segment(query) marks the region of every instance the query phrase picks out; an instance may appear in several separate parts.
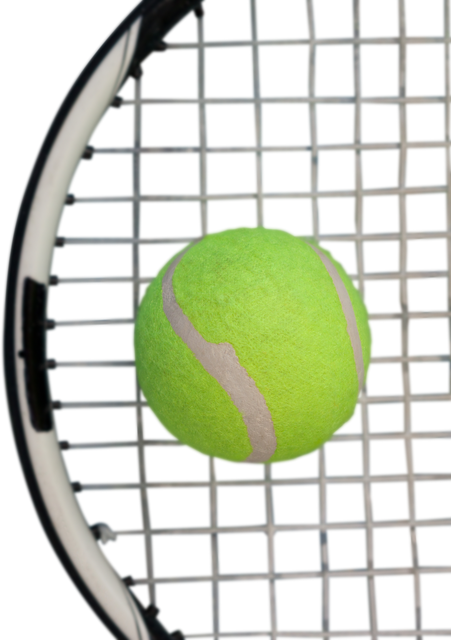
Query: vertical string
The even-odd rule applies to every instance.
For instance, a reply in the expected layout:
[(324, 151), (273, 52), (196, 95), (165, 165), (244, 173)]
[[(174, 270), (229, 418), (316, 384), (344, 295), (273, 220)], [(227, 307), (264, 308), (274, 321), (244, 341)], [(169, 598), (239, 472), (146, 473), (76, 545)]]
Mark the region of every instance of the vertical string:
[(205, 94), (205, 58), (204, 37), (203, 14), (203, 10), (200, 6), (196, 11), (198, 35), (198, 85), (199, 119), (200, 149), (199, 161), (200, 161), (200, 196), (201, 219), (201, 230), (202, 236), (207, 235), (208, 221), (208, 204), (206, 199), (207, 187), (207, 136), (206, 117)]
[(270, 612), (271, 634), (271, 640), (276, 640), (277, 632), (276, 598), (275, 589), (275, 573), (274, 550), (274, 523), (273, 506), (271, 465), (265, 464), (265, 492), (266, 514), (267, 523), (266, 526), (268, 547), (268, 568), (269, 578), (270, 600)]
[(318, 201), (317, 193), (318, 191), (318, 158), (317, 135), (317, 122), (316, 113), (315, 90), (316, 51), (315, 30), (314, 19), (313, 0), (307, 0), (308, 20), (310, 41), (309, 50), (309, 109), (310, 125), (311, 147), (311, 181), (312, 203), (313, 233), (315, 240), (319, 241), (319, 224)]
[(258, 46), (257, 16), (256, 11), (256, 0), (251, 0), (251, 18), (252, 40), (253, 68), (253, 87), (255, 120), (256, 144), (256, 170), (257, 192), (257, 226), (263, 226), (263, 201), (262, 168), (262, 111), (260, 97), (259, 51)]
[[(449, 0), (444, 0), (444, 25), (445, 47), (445, 89), (446, 93), (445, 108), (445, 140), (447, 187), (447, 233), (448, 231), (447, 244), (448, 278), (448, 312), (450, 313), (449, 324), (449, 351), (451, 355), (451, 172), (450, 149), (450, 52), (449, 40), (450, 36), (450, 11)], [(451, 393), (451, 361), (449, 379), (450, 380), (449, 393)]]

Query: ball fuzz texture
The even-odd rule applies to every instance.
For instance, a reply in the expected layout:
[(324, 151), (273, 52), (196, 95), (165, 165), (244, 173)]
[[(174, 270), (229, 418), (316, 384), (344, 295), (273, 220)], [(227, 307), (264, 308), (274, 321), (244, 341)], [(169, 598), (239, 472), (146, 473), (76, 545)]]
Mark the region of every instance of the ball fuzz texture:
[(167, 263), (149, 287), (139, 309), (135, 330), (136, 363), (139, 382), (149, 405), (166, 428), (181, 441), (206, 454), (234, 461), (271, 462), (286, 460), (311, 452), (323, 443), (352, 416), (368, 368), (371, 339), (366, 309), (359, 294), (341, 266), (312, 240), (304, 240), (281, 231), (243, 228), (210, 235), (190, 245)]

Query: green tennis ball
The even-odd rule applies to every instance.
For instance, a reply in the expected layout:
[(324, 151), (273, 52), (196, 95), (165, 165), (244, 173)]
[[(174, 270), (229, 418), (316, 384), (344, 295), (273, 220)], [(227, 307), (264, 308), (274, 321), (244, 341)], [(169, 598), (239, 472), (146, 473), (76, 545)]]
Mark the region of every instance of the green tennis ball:
[(304, 240), (281, 231), (243, 228), (210, 235), (191, 245), (168, 262), (149, 287), (139, 309), (135, 331), (136, 366), (139, 382), (149, 405), (166, 428), (181, 441), (206, 454), (234, 461), (271, 462), (286, 460), (311, 452), (323, 443), (352, 416), (369, 364), (371, 339), (366, 309), (359, 294), (341, 266), (312, 240)]

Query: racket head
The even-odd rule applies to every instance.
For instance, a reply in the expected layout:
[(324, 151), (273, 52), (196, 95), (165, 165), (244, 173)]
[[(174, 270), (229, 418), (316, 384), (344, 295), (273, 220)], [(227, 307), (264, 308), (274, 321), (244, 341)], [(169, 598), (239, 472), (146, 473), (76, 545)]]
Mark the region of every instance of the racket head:
[[(449, 232), (446, 237), (448, 244), (449, 247)], [(448, 148), (448, 152), (447, 150), (448, 155), (447, 157), (449, 160), (449, 145)], [(413, 482), (413, 478), (411, 477), (408, 480)], [(447, 301), (447, 306), (449, 309), (449, 304)], [(449, 124), (448, 125), (448, 133), (449, 131)], [(414, 484), (412, 484), (412, 485), (414, 489)], [(449, 123), (449, 119), (448, 118), (448, 123)], [(449, 100), (448, 98), (448, 102), (449, 104)], [(448, 220), (449, 222), (449, 218), (448, 216)], [(449, 162), (448, 165), (446, 166), (449, 166)], [(449, 25), (449, 22), (448, 23)], [(449, 134), (448, 135), (449, 137)], [(417, 593), (418, 595), (418, 592)]]

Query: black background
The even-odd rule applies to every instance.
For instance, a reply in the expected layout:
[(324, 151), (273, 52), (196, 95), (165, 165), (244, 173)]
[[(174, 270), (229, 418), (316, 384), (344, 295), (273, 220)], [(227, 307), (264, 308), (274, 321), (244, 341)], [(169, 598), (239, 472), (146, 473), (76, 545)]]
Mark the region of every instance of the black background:
[[(132, 0), (95, 0), (59, 1), (52, 0), (43, 2), (8, 2), (3, 8), (3, 43), (9, 42), (3, 53), (3, 125), (2, 129), (3, 147), (2, 204), (0, 214), (0, 250), (3, 281), (3, 263), (10, 227), (18, 197), (35, 149), (55, 106), (74, 74), (95, 46), (132, 4)], [(3, 525), (2, 548), (3, 587), (2, 604), (4, 626), (11, 626), (11, 635), (17, 638), (29, 638), (43, 636), (46, 640), (105, 639), (107, 635), (81, 602), (53, 559), (34, 520), (26, 498), (14, 460), (2, 409), (0, 413), (1, 426), (2, 514)]]

